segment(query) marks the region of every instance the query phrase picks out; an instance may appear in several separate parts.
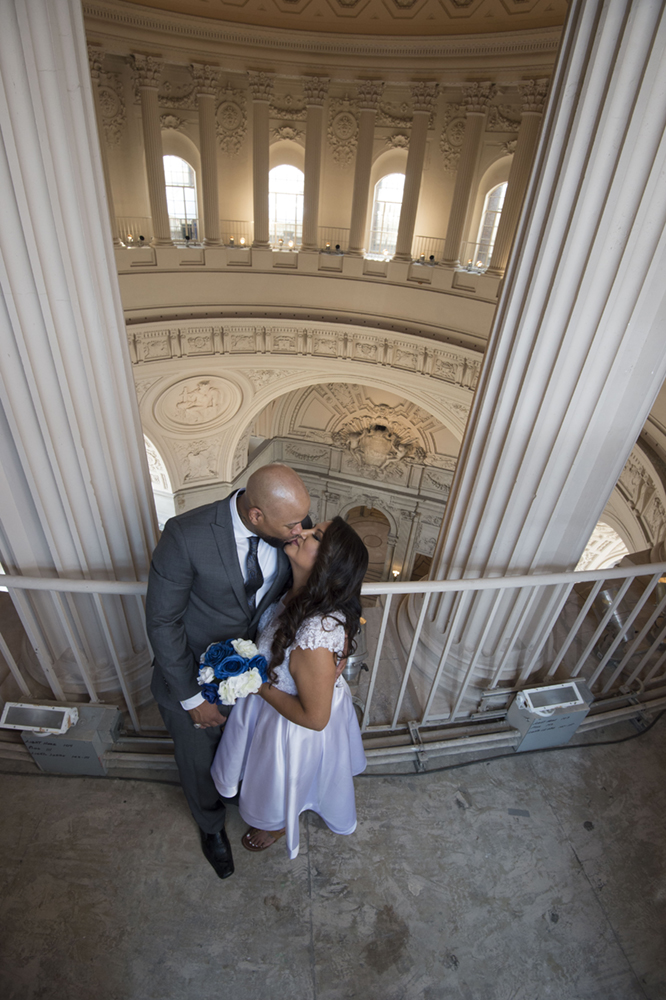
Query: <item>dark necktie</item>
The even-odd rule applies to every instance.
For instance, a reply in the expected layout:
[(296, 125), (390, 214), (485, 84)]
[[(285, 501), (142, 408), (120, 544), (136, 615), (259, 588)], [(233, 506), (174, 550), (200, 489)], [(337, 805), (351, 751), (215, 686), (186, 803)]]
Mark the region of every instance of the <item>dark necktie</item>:
[(263, 584), (264, 580), (262, 572), (259, 563), (257, 549), (260, 540), (258, 536), (254, 535), (249, 538), (249, 545), (246, 565), (247, 577), (245, 584), (245, 591), (250, 609), (254, 612), (256, 604), (256, 594)]

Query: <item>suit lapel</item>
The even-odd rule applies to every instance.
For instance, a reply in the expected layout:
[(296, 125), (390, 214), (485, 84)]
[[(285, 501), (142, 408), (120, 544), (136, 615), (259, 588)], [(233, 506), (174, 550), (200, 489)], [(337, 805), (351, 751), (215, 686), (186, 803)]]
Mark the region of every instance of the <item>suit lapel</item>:
[(220, 556), (223, 570), (226, 574), (230, 585), (242, 609), (248, 614), (249, 608), (244, 586), (244, 581), (239, 562), (230, 509), (230, 496), (218, 504), (215, 521), (210, 524)]

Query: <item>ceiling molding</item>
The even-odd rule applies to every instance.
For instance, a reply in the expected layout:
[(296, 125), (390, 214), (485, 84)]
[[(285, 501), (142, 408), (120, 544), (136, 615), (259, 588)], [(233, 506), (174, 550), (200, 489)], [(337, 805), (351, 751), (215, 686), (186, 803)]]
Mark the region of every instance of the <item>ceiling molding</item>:
[(442, 61), (442, 70), (446, 61), (474, 63), (528, 57), (552, 61), (557, 51), (561, 32), (561, 27), (484, 34), (445, 36), (419, 35), (404, 37), (385, 35), (354, 35), (332, 32), (297, 31), (281, 28), (263, 28), (156, 10), (114, 0), (106, 2), (86, 2), (81, 5), (89, 32), (116, 27), (126, 29), (133, 33), (137, 42), (149, 40), (173, 51), (174, 40), (194, 43), (265, 51), (273, 60), (280, 55), (287, 56), (369, 58), (373, 60), (402, 61), (430, 58)]

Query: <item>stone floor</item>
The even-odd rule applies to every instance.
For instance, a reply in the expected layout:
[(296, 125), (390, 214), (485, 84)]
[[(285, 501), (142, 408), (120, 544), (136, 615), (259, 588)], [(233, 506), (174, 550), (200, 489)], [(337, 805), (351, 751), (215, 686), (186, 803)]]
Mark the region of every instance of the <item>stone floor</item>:
[[(666, 717), (645, 734), (626, 743), (510, 757), (436, 773), (357, 778), (358, 831), (349, 838), (335, 837), (311, 814), (302, 817), (301, 855), (290, 863), (282, 841), (261, 856), (247, 853), (238, 845), (244, 826), (235, 807), (229, 808), (228, 831), (235, 848), (236, 874), (219, 882), (203, 858), (179, 786), (151, 781), (60, 777), (1, 772), (0, 785), (4, 807), (0, 841), (1, 996), (6, 1000), (343, 1000), (625, 1000), (666, 998), (665, 910), (666, 906)], [(630, 733), (629, 726), (605, 731), (612, 739)]]

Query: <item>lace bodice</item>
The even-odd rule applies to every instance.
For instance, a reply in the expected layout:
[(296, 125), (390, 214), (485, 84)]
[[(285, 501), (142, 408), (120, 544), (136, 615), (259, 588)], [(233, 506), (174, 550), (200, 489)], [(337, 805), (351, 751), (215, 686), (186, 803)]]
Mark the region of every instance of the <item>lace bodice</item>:
[[(331, 617), (313, 617), (305, 620), (299, 628), (294, 641), (285, 651), (285, 657), (282, 663), (274, 669), (277, 676), (276, 688), (291, 694), (297, 694), (297, 688), (289, 670), (289, 660), (291, 651), (295, 648), (309, 649), (326, 648), (339, 656), (344, 652), (345, 638), (344, 627)], [(277, 620), (284, 606), (281, 601), (270, 606), (261, 617), (256, 643), (259, 651), (270, 662), (273, 637), (277, 627)]]

